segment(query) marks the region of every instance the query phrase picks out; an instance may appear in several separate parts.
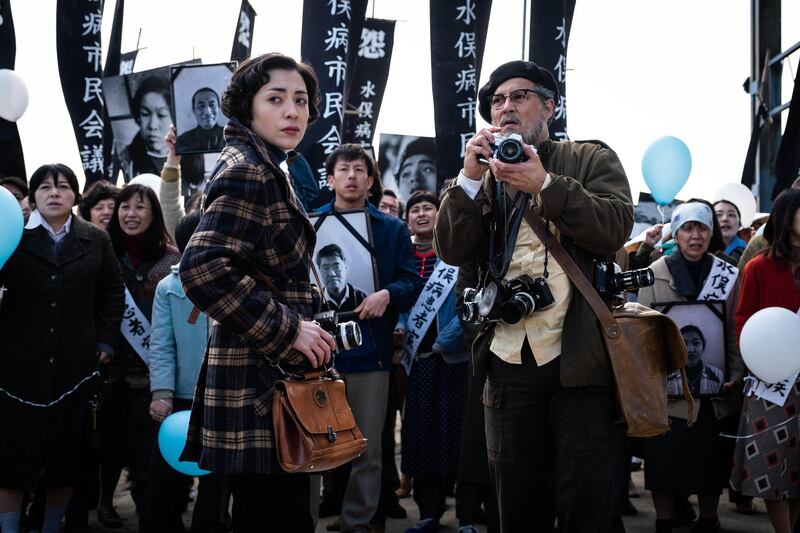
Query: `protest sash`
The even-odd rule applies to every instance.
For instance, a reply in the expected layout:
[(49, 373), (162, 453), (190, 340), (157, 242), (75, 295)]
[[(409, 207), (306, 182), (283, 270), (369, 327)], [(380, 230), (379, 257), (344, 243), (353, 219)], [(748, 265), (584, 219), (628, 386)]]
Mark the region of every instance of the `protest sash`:
[(726, 301), (735, 286), (739, 271), (738, 269), (718, 257), (714, 257), (714, 262), (702, 290), (697, 299), (699, 301), (706, 301), (710, 300), (721, 301)]
[(149, 349), (151, 330), (151, 326), (149, 321), (140, 310), (134, 300), (128, 288), (125, 286), (125, 308), (121, 325), (121, 331), (124, 337), (129, 344), (136, 352), (149, 369)]
[(407, 322), (401, 363), (409, 376), (412, 364), (421, 343), (443, 303), (455, 285), (459, 268), (447, 264), (440, 260), (424, 287), (414, 306), (411, 311)]

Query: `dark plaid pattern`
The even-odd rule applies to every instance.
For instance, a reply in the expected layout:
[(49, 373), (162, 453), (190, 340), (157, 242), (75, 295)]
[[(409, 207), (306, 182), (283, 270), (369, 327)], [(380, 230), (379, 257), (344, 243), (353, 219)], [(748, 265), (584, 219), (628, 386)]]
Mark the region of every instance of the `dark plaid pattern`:
[(201, 466), (212, 471), (232, 474), (273, 472), (278, 469), (273, 448), (271, 409), (274, 382), (281, 374), (270, 362), (279, 362), (284, 369), (304, 364), (305, 357), (292, 348), (301, 318), (310, 319), (319, 302), (318, 292), (309, 282), (309, 266), (315, 243), (315, 234), (285, 175), (278, 167), (274, 156), (263, 140), (236, 120), (231, 120), (225, 130), (226, 145), (220, 157), (212, 180), (207, 187), (204, 215), (183, 256), (179, 275), (188, 297), (213, 320), (209, 343), (196, 388), (185, 457), (200, 461)]

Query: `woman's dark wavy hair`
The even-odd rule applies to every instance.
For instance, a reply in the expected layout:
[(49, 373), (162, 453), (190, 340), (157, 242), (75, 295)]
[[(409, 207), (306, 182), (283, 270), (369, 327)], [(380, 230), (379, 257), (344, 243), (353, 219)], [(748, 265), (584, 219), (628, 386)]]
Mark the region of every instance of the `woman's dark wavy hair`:
[(791, 263), (797, 264), (800, 260), (800, 252), (791, 244), (791, 237), (795, 215), (800, 207), (800, 189), (786, 189), (775, 200), (767, 223), (764, 232), (764, 237), (770, 244), (768, 255), (771, 259), (784, 265)]
[(133, 117), (138, 120), (141, 110), (141, 103), (145, 95), (149, 93), (157, 93), (163, 96), (168, 108), (170, 108), (170, 114), (172, 113), (170, 104), (171, 100), (170, 89), (167, 81), (162, 78), (155, 76), (149, 76), (143, 80), (134, 96), (131, 104)]
[(720, 225), (715, 214), (715, 211), (712, 203), (707, 200), (698, 198), (692, 198), (685, 203), (690, 203), (695, 202), (705, 204), (710, 208), (712, 215), (712, 219), (713, 225), (711, 238), (707, 252), (713, 255), (719, 252), (724, 252), (726, 246), (721, 231)]
[(108, 199), (116, 200), (121, 190), (111, 183), (105, 180), (99, 180), (88, 187), (85, 191), (82, 199), (79, 204), (78, 210), (81, 217), (86, 221), (90, 221), (91, 217), (91, 210), (98, 202)]
[(139, 184), (133, 184), (124, 186), (117, 198), (113, 216), (109, 222), (108, 231), (116, 255), (121, 258), (126, 252), (124, 244), (125, 235), (120, 225), (119, 216), (120, 205), (128, 201), (135, 196), (150, 201), (153, 218), (151, 224), (141, 237), (142, 243), (141, 249), (143, 258), (148, 261), (153, 262), (160, 260), (165, 254), (167, 250), (167, 243), (171, 242), (166, 230), (162, 209), (156, 193), (149, 187)]
[(252, 101), (254, 96), (262, 86), (269, 82), (269, 70), (293, 70), (299, 72), (305, 83), (309, 98), (309, 123), (315, 122), (319, 115), (319, 84), (316, 74), (310, 65), (297, 61), (290, 57), (279, 53), (268, 53), (248, 60), (240, 64), (233, 74), (229, 83), (222, 96), (222, 111), (228, 118), (236, 118), (243, 124), (249, 126), (252, 118)]
[(72, 205), (77, 205), (81, 199), (80, 190), (77, 177), (70, 167), (59, 163), (41, 165), (32, 175), (30, 180), (29, 187), (28, 198), (31, 208), (35, 208), (35, 192), (48, 177), (52, 177), (55, 183), (59, 175), (63, 175), (69, 184), (71, 189), (75, 195), (75, 203)]

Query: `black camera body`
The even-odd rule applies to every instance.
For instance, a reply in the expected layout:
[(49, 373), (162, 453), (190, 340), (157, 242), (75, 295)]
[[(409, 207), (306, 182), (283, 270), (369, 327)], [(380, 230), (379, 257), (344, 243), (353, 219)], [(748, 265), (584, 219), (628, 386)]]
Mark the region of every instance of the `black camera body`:
[(594, 285), (596, 290), (602, 295), (615, 295), (627, 291), (634, 291), (643, 287), (652, 286), (655, 281), (653, 271), (649, 268), (625, 271), (618, 271), (618, 266), (612, 261), (595, 261), (594, 276)]
[(461, 318), (466, 322), (497, 321), (501, 320), (509, 324), (516, 324), (521, 320), (530, 316), (534, 311), (546, 309), (553, 304), (555, 300), (544, 277), (534, 278), (528, 275), (522, 275), (508, 281), (493, 281), (481, 290), (471, 289), (465, 289), (463, 296), (464, 301), (461, 311)]
[(316, 313), (313, 318), (319, 325), (324, 330), (333, 336), (336, 342), (338, 351), (345, 351), (362, 345), (362, 336), (360, 328), (357, 322), (350, 320), (345, 321), (343, 318), (354, 318), (356, 314), (352, 312), (340, 314), (332, 310)]

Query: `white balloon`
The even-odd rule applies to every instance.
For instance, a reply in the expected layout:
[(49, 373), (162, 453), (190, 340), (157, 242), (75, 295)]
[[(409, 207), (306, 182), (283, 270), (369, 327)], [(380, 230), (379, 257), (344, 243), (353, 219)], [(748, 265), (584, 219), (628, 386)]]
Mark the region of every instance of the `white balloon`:
[(770, 307), (758, 311), (749, 318), (741, 332), (739, 345), (744, 362), (753, 374), (763, 381), (770, 383), (779, 382), (791, 376), (800, 369), (800, 316), (792, 311), (778, 307)]
[(137, 184), (146, 186), (154, 190), (160, 201), (160, 189), (162, 180), (161, 177), (151, 173), (144, 173), (136, 176), (126, 185)]
[(17, 73), (12, 70), (6, 69), (0, 69), (0, 117), (11, 122), (16, 122), (24, 113), (28, 105), (29, 99), (29, 95), (26, 85), (23, 80)]
[(713, 197), (713, 204), (720, 200), (724, 200), (734, 204), (739, 210), (741, 217), (740, 224), (745, 228), (749, 227), (753, 222), (756, 212), (756, 201), (750, 189), (746, 186), (740, 183), (728, 183), (719, 188), (715, 193)]

